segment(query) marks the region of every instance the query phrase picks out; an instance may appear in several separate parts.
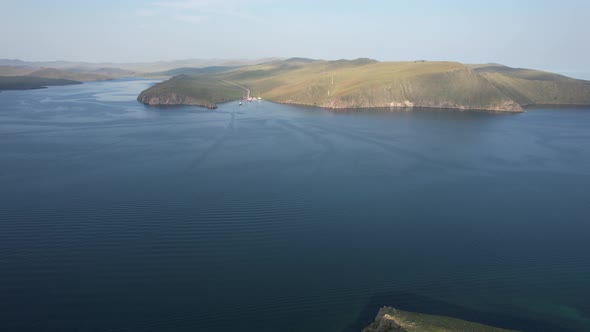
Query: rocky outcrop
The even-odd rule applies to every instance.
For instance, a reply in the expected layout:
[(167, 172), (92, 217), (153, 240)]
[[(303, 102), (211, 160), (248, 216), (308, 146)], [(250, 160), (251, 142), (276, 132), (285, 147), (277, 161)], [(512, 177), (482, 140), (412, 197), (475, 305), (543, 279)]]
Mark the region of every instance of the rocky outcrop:
[(438, 316), (409, 312), (404, 311), (389, 307), (382, 307), (372, 324), (361, 331), (364, 332), (437, 332), (441, 331), (452, 332), (462, 332), (466, 331), (479, 332), (516, 332), (516, 331), (501, 329), (481, 324), (444, 316)]
[(383, 307), (379, 312), (375, 320), (369, 327), (365, 328), (362, 332), (386, 332), (403, 331), (407, 331), (396, 321), (395, 316), (396, 309), (388, 307)]

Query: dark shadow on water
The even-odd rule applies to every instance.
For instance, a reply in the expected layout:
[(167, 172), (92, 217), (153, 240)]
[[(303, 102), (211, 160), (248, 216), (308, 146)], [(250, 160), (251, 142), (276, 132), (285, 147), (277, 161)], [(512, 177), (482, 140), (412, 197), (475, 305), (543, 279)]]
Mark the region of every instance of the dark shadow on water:
[(401, 310), (426, 314), (435, 315), (446, 316), (506, 329), (511, 329), (526, 332), (575, 332), (573, 330), (562, 327), (555, 323), (548, 321), (540, 321), (503, 313), (482, 312), (466, 307), (444, 301), (406, 292), (389, 292), (372, 296), (359, 315), (343, 332), (359, 332), (373, 322), (380, 308), (387, 306), (393, 307)]

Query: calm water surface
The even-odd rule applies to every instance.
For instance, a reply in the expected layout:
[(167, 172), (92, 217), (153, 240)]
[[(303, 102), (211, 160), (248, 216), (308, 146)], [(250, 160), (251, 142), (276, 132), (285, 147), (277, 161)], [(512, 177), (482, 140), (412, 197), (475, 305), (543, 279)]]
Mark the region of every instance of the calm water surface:
[(590, 109), (541, 109), (515, 115), (443, 111), (390, 112), (386, 111), (334, 112), (262, 102), (243, 105), (229, 103), (213, 111), (192, 107), (166, 109), (148, 108), (134, 101), (137, 94), (154, 82), (135, 79), (37, 90), (0, 93), (0, 327), (4, 331), (290, 331), (321, 332), (359, 331), (382, 305), (464, 318), (526, 331), (589, 331), (590, 323)]

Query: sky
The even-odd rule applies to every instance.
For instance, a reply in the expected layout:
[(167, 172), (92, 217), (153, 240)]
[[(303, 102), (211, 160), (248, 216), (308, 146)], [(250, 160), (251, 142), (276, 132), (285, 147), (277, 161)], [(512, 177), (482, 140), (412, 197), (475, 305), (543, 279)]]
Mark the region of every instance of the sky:
[(501, 63), (506, 65), (566, 72), (590, 72), (590, 0), (495, 0), (491, 1), (443, 0), (356, 0), (323, 1), (319, 0), (111, 0), (91, 1), (69, 0), (0, 0), (0, 58), (19, 59), (30, 61), (63, 60), (97, 62), (143, 62), (197, 58), (253, 59), (271, 57), (303, 57), (323, 59), (347, 59), (366, 57), (383, 61), (426, 60), (449, 60), (467, 63)]

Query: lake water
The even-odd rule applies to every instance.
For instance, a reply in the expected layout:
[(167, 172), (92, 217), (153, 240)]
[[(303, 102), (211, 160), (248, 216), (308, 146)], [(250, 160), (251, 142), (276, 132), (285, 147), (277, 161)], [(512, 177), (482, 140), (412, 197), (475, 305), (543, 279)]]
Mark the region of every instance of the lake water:
[(357, 331), (370, 322), (382, 304), (433, 314), (443, 314), (526, 331), (590, 331), (590, 109), (536, 109), (519, 115), (426, 110), (337, 112), (259, 102), (239, 106), (230, 102), (213, 111), (189, 106), (165, 109), (144, 107), (134, 98), (154, 81), (123, 80), (37, 90), (0, 92), (0, 330), (5, 331), (285, 331), (326, 332)]

